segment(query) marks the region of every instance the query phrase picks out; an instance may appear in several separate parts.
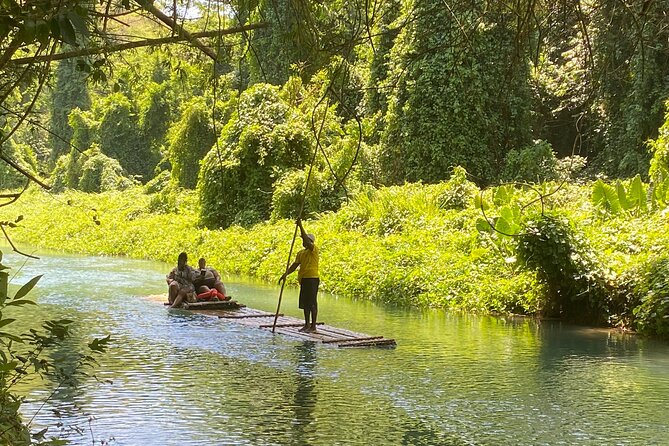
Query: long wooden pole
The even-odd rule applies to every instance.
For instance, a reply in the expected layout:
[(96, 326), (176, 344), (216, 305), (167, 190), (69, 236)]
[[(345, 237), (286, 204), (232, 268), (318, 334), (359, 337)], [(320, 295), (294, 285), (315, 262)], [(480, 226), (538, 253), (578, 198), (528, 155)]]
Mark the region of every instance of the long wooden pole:
[[(301, 218), (303, 212), (305, 200), (308, 189), (315, 160), (319, 147), (318, 140), (315, 145), (314, 153), (312, 159), (301, 201), (300, 208), (298, 214), (298, 218)], [(281, 287), (278, 299), (277, 309), (275, 315), (272, 327), (272, 333), (274, 333), (279, 315), (283, 292), (285, 287), (286, 277), (281, 283)], [(286, 264), (285, 271), (287, 271), (290, 266), (291, 259), (299, 225), (296, 223), (293, 237)], [(327, 104), (325, 112), (327, 115)]]

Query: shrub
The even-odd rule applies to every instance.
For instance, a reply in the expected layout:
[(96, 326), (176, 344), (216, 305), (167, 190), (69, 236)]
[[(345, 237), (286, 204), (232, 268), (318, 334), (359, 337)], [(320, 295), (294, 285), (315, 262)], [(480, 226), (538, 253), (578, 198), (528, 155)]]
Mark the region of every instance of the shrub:
[(528, 221), (524, 232), (518, 238), (518, 258), (522, 265), (537, 272), (540, 280), (546, 285), (547, 293), (544, 309), (545, 316), (553, 317), (562, 317), (568, 320), (581, 323), (594, 323), (601, 324), (607, 322), (611, 311), (611, 291), (602, 268), (585, 242), (564, 218), (556, 215), (545, 215), (534, 221)]
[(443, 187), (439, 193), (437, 199), (440, 208), (445, 209), (465, 209), (471, 205), (475, 196), (479, 192), (479, 188), (472, 182), (467, 179), (467, 172), (462, 166), (457, 166), (452, 169), (452, 175), (447, 182), (443, 183)]
[(270, 85), (256, 84), (241, 95), (238, 108), (222, 131), (218, 145), (213, 147), (203, 161), (197, 188), (201, 204), (200, 223), (208, 227), (226, 227), (237, 221), (256, 223), (270, 216), (273, 184), (285, 171), (302, 168), (308, 161), (312, 146), (312, 140), (304, 118), (281, 99), (278, 88)]
[(124, 175), (125, 172), (117, 160), (108, 157), (93, 148), (86, 153), (86, 160), (82, 163), (81, 176), (78, 189), (85, 192), (94, 192), (96, 193), (115, 190), (123, 190), (133, 185), (133, 181)]
[(506, 157), (505, 164), (503, 169), (502, 178), (507, 181), (532, 182), (539, 183), (544, 181), (556, 179), (558, 177), (557, 170), (557, 159), (550, 144), (544, 141), (534, 141), (536, 142), (532, 145), (519, 150), (514, 149), (509, 151)]
[[(17, 163), (30, 172), (37, 172), (37, 160), (30, 146), (23, 144), (16, 144), (10, 140), (5, 143), (0, 150), (3, 154)], [(11, 189), (24, 186), (27, 182), (27, 178), (5, 162), (0, 159), (0, 189)]]
[(651, 259), (636, 270), (633, 292), (638, 305), (632, 310), (635, 317), (634, 325), (638, 331), (645, 334), (669, 337), (669, 256), (664, 255)]
[(80, 153), (73, 149), (70, 154), (59, 158), (52, 174), (52, 187), (55, 192), (61, 192), (67, 188), (81, 190), (85, 192), (101, 192), (126, 189), (134, 184), (133, 180), (128, 178), (118, 161), (102, 154), (95, 143), (89, 150)]

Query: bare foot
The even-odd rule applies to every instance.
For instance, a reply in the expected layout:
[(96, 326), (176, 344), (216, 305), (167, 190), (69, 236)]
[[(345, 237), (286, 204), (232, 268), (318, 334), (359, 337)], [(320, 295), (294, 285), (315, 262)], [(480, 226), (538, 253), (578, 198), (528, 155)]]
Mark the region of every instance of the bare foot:
[(307, 325), (305, 325), (298, 330), (300, 332), (305, 332), (309, 331), (309, 326)]
[(315, 325), (311, 325), (306, 331), (308, 332), (315, 333), (317, 332), (317, 329)]

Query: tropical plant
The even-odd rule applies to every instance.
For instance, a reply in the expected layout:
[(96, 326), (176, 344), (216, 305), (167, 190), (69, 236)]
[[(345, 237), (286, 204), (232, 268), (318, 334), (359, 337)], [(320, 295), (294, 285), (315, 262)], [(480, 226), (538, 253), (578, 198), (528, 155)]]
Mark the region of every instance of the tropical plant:
[(2, 254), (0, 250), (0, 444), (13, 445), (62, 445), (68, 442), (55, 436), (47, 436), (48, 428), (34, 433), (30, 432), (30, 423), (24, 422), (20, 409), (24, 398), (17, 393), (16, 388), (20, 382), (38, 377), (48, 378), (58, 385), (49, 398), (60, 388), (66, 386), (74, 386), (81, 377), (87, 376), (90, 369), (97, 365), (95, 356), (105, 352), (111, 337), (95, 339), (88, 344), (88, 354), (77, 354), (73, 360), (74, 365), (60, 363), (48, 358), (47, 351), (67, 341), (73, 321), (63, 319), (45, 321), (40, 330), (33, 329), (23, 334), (17, 334), (16, 329), (23, 321), (6, 316), (15, 308), (37, 304), (26, 297), (39, 281), (41, 276), (34, 277), (18, 289), (13, 297), (9, 295), (7, 287), (7, 267), (2, 264)]
[(593, 184), (591, 200), (594, 206), (606, 214), (617, 214), (622, 212), (634, 215), (639, 215), (648, 211), (648, 197), (647, 192), (642, 182), (640, 175), (636, 175), (626, 186), (620, 179), (616, 181), (615, 187), (605, 183), (600, 179)]
[(612, 288), (608, 276), (581, 235), (577, 233), (569, 222), (560, 215), (546, 214), (526, 223), (523, 233), (518, 236), (517, 255), (521, 265), (537, 272), (539, 278), (546, 286), (547, 295), (543, 304), (543, 312), (547, 317), (560, 317), (576, 322), (602, 324), (607, 323), (611, 312)]

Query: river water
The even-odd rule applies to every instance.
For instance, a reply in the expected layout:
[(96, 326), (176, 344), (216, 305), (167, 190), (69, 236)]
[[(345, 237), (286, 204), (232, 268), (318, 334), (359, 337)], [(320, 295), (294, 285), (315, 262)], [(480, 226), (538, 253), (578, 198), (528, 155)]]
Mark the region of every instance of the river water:
[[(161, 445), (658, 445), (669, 445), (669, 344), (614, 332), (525, 319), (449, 314), (444, 312), (399, 309), (320, 294), (320, 320), (335, 326), (398, 340), (395, 349), (370, 348), (346, 349), (300, 341), (216, 318), (169, 309), (148, 296), (165, 292), (164, 277), (171, 265), (127, 259), (41, 254), (39, 260), (27, 260), (4, 250), (4, 261), (16, 273), (11, 290), (38, 274), (45, 275), (30, 296), (40, 305), (20, 309), (34, 326), (51, 317), (75, 320), (73, 340), (59, 350), (50, 352), (53, 357), (68, 356), (96, 337), (111, 335), (111, 348), (99, 360), (96, 376), (80, 380), (78, 388), (61, 387), (44, 403), (57, 385), (45, 381), (26, 383), (21, 390), (28, 395), (22, 411), (36, 430), (49, 426), (48, 435), (63, 435), (74, 444)], [(237, 300), (257, 309), (275, 311), (279, 288), (230, 278), (227, 289)], [(281, 311), (299, 317), (296, 289), (286, 289)]]

